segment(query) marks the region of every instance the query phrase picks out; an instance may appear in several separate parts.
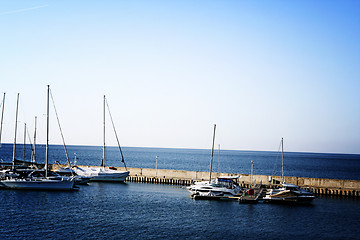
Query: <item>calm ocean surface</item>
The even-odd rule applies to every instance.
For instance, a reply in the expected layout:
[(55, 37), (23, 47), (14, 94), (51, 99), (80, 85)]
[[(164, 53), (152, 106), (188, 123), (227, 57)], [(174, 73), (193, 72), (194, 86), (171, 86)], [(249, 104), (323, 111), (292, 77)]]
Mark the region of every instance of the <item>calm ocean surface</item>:
[[(285, 176), (309, 177), (320, 178), (343, 179), (360, 180), (360, 154), (335, 154), (313, 153), (304, 153), (284, 152), (284, 166)], [(190, 149), (148, 148), (128, 147), (122, 148), (127, 167), (150, 168), (156, 168), (156, 156), (158, 156), (158, 169), (170, 169), (196, 171), (209, 171), (211, 150)], [(265, 175), (276, 175), (281, 176), (281, 153), (277, 152), (251, 151), (220, 150), (220, 171), (226, 173), (233, 173), (250, 174), (251, 164), (252, 159), (254, 162), (254, 174)], [(67, 146), (68, 154), (71, 162), (74, 162), (74, 153), (76, 153), (78, 158), (77, 164), (82, 165), (100, 165), (102, 157), (102, 148), (99, 146)], [(49, 160), (51, 164), (57, 161), (64, 164), (66, 163), (66, 156), (63, 146), (53, 145), (49, 149)], [(118, 147), (107, 147), (106, 156), (106, 166), (124, 166), (120, 161), (120, 153)], [(2, 144), (2, 148), (0, 148), (0, 158), (5, 162), (11, 162), (13, 151), (13, 144)], [(38, 145), (36, 151), (37, 162), (44, 163), (45, 151), (45, 145)], [(16, 159), (23, 159), (24, 149), (22, 144), (18, 144), (16, 150)], [(218, 172), (218, 152), (214, 151), (213, 171)], [(29, 160), (31, 156), (31, 147), (27, 145), (25, 159)]]
[[(183, 187), (157, 184), (127, 183), (123, 184), (109, 183), (91, 183), (87, 186), (81, 186), (79, 191), (68, 192), (0, 190), (0, 212), (2, 220), (0, 222), (0, 239), (259, 239), (360, 239), (360, 200), (343, 198), (318, 197), (310, 206), (289, 206), (265, 204), (248, 205), (225, 201), (196, 201), (191, 199), (187, 190)], [(360, 155), (296, 153), (285, 153), (285, 175), (359, 180), (360, 167)], [(123, 150), (128, 167), (136, 167), (155, 168), (155, 158), (159, 155), (158, 168), (209, 171), (210, 150), (169, 149), (151, 148), (124, 148)], [(221, 172), (250, 173), (250, 161), (254, 160), (254, 174), (280, 174), (281, 164), (281, 156), (275, 152), (221, 151)], [(69, 155), (73, 157), (75, 151), (79, 157), (78, 164), (100, 165), (101, 159), (101, 147), (68, 146)], [(51, 146), (49, 154), (52, 162), (58, 161), (65, 164), (65, 154), (62, 146)], [(108, 148), (108, 166), (121, 166), (116, 148)], [(12, 144), (3, 144), (0, 150), (0, 158), (7, 162), (11, 161), (12, 151)], [(37, 148), (38, 162), (43, 162), (44, 148)], [(18, 159), (23, 159), (23, 149), (20, 144), (16, 155)], [(214, 171), (217, 171), (217, 154), (215, 154)], [(30, 148), (25, 157), (30, 159)]]

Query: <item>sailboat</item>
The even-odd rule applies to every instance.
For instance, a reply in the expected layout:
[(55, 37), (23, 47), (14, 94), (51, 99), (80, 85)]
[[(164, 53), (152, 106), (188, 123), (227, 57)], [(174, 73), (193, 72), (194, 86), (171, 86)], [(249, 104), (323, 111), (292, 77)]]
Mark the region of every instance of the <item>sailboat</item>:
[(282, 181), (280, 187), (275, 189), (268, 189), (264, 198), (263, 197), (264, 202), (283, 203), (309, 203), (315, 199), (314, 195), (311, 192), (304, 190), (293, 184), (287, 183), (285, 182), (284, 171), (284, 159), (283, 142), (283, 138), (281, 139), (282, 157)]
[(73, 167), (76, 174), (83, 176), (91, 177), (90, 181), (95, 181), (118, 182), (124, 182), (129, 174), (131, 172), (127, 171), (127, 170), (122, 152), (112, 119), (110, 111), (108, 106), (109, 113), (110, 117), (118, 144), (122, 160), (125, 166), (126, 171), (121, 171), (113, 169), (107, 168), (106, 169), (105, 162), (106, 145), (105, 140), (105, 115), (107, 102), (104, 94), (103, 103), (103, 137), (102, 158), (102, 162), (100, 167), (81, 167), (75, 166)]
[(228, 176), (218, 177), (212, 180), (211, 176), (212, 174), (212, 167), (214, 147), (216, 127), (216, 124), (214, 124), (213, 140), (211, 158), (210, 162), (209, 181), (196, 182), (187, 188), (193, 198), (198, 199), (212, 199), (220, 197), (226, 197), (239, 195), (241, 192), (241, 188), (237, 182), (238, 176)]
[(13, 189), (43, 190), (74, 190), (78, 189), (74, 187), (74, 178), (61, 177), (55, 178), (51, 177), (50, 174), (48, 161), (49, 139), (49, 94), (50, 88), (48, 84), (47, 89), (47, 137), (46, 146), (45, 167), (44, 171), (40, 172), (38, 170), (30, 169), (17, 169), (15, 166), (15, 153), (16, 143), (17, 121), (18, 109), (19, 97), (19, 93), (17, 96), (17, 101), (15, 127), (15, 133), (13, 155), (12, 169), (2, 174), (3, 178), (0, 182), (1, 187)]

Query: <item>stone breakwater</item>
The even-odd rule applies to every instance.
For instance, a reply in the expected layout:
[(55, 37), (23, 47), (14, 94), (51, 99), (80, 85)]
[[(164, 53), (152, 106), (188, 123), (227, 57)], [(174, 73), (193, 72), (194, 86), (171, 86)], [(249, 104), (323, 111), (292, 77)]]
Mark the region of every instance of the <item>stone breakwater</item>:
[[(197, 181), (209, 180), (209, 172), (192, 171), (161, 169), (137, 168), (127, 168), (130, 174), (125, 181), (132, 182), (154, 183), (165, 184), (170, 184), (187, 186)], [(354, 180), (331, 179), (296, 177), (285, 177), (285, 182), (294, 184), (302, 188), (307, 189), (318, 195), (348, 196), (355, 197), (360, 197), (360, 181)], [(250, 187), (251, 184), (261, 184), (265, 187), (272, 188), (277, 187), (281, 180), (281, 176), (257, 175), (250, 176), (249, 174), (231, 173), (221, 173), (220, 176), (241, 176), (238, 180), (239, 184), (243, 187)], [(220, 175), (217, 173), (212, 173), (212, 179)], [(123, 171), (126, 169), (122, 167), (116, 167), (117, 170)]]

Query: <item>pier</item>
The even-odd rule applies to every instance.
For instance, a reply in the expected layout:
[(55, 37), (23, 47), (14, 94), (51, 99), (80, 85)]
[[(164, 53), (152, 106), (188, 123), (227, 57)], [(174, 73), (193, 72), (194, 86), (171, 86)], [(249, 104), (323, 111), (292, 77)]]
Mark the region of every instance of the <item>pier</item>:
[[(188, 186), (197, 181), (204, 181), (209, 179), (209, 172), (192, 171), (161, 169), (137, 168), (129, 168), (126, 169), (131, 172), (125, 181), (132, 182), (178, 185), (184, 186)], [(317, 195), (330, 196), (343, 196), (360, 198), (360, 181), (356, 180), (330, 179), (298, 177), (285, 177), (285, 182), (294, 184), (302, 188), (310, 191)], [(257, 175), (252, 175), (252, 184), (260, 184), (265, 188), (275, 188), (280, 184), (281, 176)], [(221, 173), (220, 176), (240, 176), (238, 183), (243, 187), (248, 189), (251, 185), (251, 178), (250, 174), (230, 173)], [(125, 167), (116, 167), (116, 170), (125, 171)], [(213, 178), (217, 177), (219, 173), (213, 173)], [(87, 166), (78, 166), (82, 168)], [(57, 164), (52, 167), (56, 168)]]

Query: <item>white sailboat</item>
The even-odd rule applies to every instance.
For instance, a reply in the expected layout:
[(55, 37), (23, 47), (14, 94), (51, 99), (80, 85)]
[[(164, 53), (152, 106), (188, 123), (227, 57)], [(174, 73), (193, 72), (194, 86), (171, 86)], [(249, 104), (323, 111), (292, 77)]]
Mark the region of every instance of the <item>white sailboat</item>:
[(187, 188), (194, 198), (194, 196), (206, 198), (207, 197), (211, 198), (212, 197), (219, 197), (226, 196), (224, 197), (235, 196), (241, 194), (241, 189), (239, 185), (237, 184), (237, 180), (240, 176), (225, 176), (223, 177), (218, 177), (209, 182), (210, 181), (207, 181), (197, 182)]
[(283, 142), (283, 138), (281, 139), (282, 157), (282, 180), (281, 185), (279, 188), (273, 189), (268, 189), (266, 193), (265, 197), (263, 197), (264, 202), (283, 203), (309, 203), (315, 199), (314, 195), (311, 192), (304, 190), (293, 184), (290, 184), (285, 182), (284, 173), (284, 159)]
[(231, 177), (231, 176), (218, 177), (212, 180), (211, 178), (212, 172), (212, 166), (214, 147), (216, 124), (214, 124), (213, 140), (211, 157), (210, 166), (209, 177), (209, 181), (197, 182), (186, 188), (191, 193), (192, 197), (199, 199), (210, 199), (216, 197), (221, 197), (225, 196), (225, 197), (238, 195), (241, 193), (241, 189), (237, 182), (239, 176), (235, 176)]
[(7, 171), (2, 174), (2, 180), (0, 181), (1, 187), (13, 189), (39, 190), (75, 190), (74, 183), (74, 178), (62, 177), (58, 178), (54, 178), (49, 175), (48, 165), (49, 133), (49, 93), (50, 89), (48, 84), (47, 95), (47, 135), (46, 148), (45, 167), (45, 171), (43, 175), (39, 176), (40, 175), (34, 176), (34, 172), (35, 170), (31, 169), (19, 171), (15, 168), (15, 154), (16, 142), (17, 122), (19, 95), (18, 93), (17, 100), (16, 116), (15, 127), (14, 150), (13, 151), (13, 165), (11, 170)]
[(297, 186), (296, 185), (283, 182), (280, 188), (274, 189), (268, 189), (264, 198), (263, 197), (264, 202), (281, 203), (309, 203), (315, 199), (314, 195), (312, 193), (305, 190), (301, 189)]
[[(106, 151), (105, 134), (105, 116), (106, 104), (107, 104), (105, 95), (104, 94), (103, 111), (103, 145), (102, 152), (103, 154), (102, 159), (102, 163), (100, 167), (82, 167), (74, 166), (73, 168), (76, 173), (78, 175), (91, 177), (90, 181), (95, 181), (116, 182), (123, 182), (125, 181), (127, 176), (129, 176), (130, 171), (122, 171), (111, 169), (105, 167), (105, 155)], [(126, 169), (126, 167), (123, 155), (115, 129), (114, 123), (113, 123), (110, 111), (109, 112), (110, 118), (112, 122), (113, 127), (118, 144), (119, 149), (120, 151), (121, 157)], [(109, 106), (108, 109), (109, 111)]]

